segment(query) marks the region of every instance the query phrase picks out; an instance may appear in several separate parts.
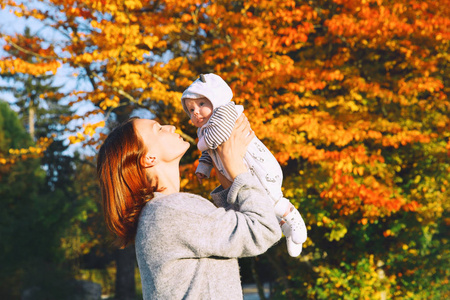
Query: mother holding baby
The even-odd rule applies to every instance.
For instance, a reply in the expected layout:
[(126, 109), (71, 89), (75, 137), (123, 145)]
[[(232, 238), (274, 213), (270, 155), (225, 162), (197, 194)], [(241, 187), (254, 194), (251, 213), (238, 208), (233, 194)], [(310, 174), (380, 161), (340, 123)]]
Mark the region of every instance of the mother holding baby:
[(198, 195), (180, 192), (179, 162), (190, 145), (175, 132), (175, 127), (171, 125), (162, 125), (153, 120), (133, 118), (115, 128), (108, 136), (98, 153), (97, 172), (101, 189), (106, 223), (111, 231), (116, 235), (119, 246), (124, 247), (134, 243), (140, 272), (144, 299), (243, 299), (237, 258), (260, 255), (280, 239), (281, 232), (272, 201), (257, 179), (248, 172), (242, 159), (254, 135), (245, 116), (241, 115), (234, 126), (229, 139), (216, 149), (230, 180), (218, 174), (221, 185), (211, 192), (212, 202)]

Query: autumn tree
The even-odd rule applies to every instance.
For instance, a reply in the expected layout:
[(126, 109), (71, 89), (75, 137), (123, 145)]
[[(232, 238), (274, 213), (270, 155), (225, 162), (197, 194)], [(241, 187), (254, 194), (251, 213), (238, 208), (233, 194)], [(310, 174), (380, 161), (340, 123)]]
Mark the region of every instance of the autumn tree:
[[(37, 6), (5, 2), (20, 18), (34, 18), (60, 33), (61, 39), (56, 41), (37, 35), (29, 46), (20, 44), (20, 35), (3, 37), (7, 46), (35, 55), (36, 61), (30, 63), (20, 57), (6, 56), (0, 63), (1, 72), (19, 72), (33, 74), (53, 73), (64, 64), (71, 66), (79, 79), (85, 78), (90, 84), (90, 89), (74, 91), (71, 95), (75, 102), (89, 101), (96, 107), (82, 116), (74, 115), (62, 121), (77, 119), (84, 120), (70, 141), (98, 145), (97, 137), (104, 138), (100, 128), (110, 121), (125, 118), (138, 107), (151, 112), (157, 120), (178, 125), (180, 132), (194, 144), (195, 133), (180, 105), (180, 93), (201, 73), (214, 72), (222, 76), (233, 88), (235, 102), (244, 105), (257, 135), (268, 145), (283, 166), (285, 195), (298, 205), (309, 226), (309, 237), (302, 256), (297, 260), (288, 258), (283, 247), (277, 246), (268, 258), (274, 266), (289, 266), (279, 269), (276, 295), (290, 298), (341, 299), (344, 294), (351, 298), (365, 296), (377, 299), (388, 296), (406, 300), (414, 295), (427, 298), (447, 296), (449, 250), (445, 248), (449, 223), (448, 187), (450, 170), (449, 77), (450, 1), (382, 0), (267, 1), (263, 0), (233, 1), (88, 1), (60, 1), (44, 0)], [(200, 154), (192, 146), (183, 167), (186, 178), (190, 178), (191, 164)], [(202, 188), (185, 179), (182, 187), (196, 192)], [(93, 115), (101, 120), (92, 123)]]

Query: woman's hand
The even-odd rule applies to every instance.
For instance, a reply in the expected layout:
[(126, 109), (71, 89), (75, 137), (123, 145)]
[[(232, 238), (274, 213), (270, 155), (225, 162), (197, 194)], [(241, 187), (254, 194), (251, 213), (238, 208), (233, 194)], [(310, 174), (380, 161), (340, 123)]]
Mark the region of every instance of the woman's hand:
[(237, 120), (229, 139), (217, 147), (217, 152), (222, 161), (224, 167), (227, 172), (233, 180), (240, 174), (246, 172), (247, 169), (243, 161), (248, 146), (255, 135), (251, 129), (248, 120), (244, 114), (242, 114)]

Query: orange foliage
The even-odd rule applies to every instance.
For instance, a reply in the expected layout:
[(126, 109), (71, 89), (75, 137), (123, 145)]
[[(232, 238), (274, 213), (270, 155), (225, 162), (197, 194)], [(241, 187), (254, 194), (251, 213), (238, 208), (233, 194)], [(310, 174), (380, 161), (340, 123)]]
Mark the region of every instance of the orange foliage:
[(0, 154), (0, 167), (5, 167), (9, 168), (12, 164), (13, 165), (18, 161), (22, 161), (31, 158), (37, 158), (42, 157), (43, 154), (48, 147), (54, 140), (44, 137), (39, 139), (36, 143), (36, 145), (28, 148), (15, 149), (11, 148), (7, 154), (5, 155)]
[[(284, 166), (293, 160), (304, 160), (327, 173), (331, 183), (320, 191), (324, 201), (330, 201), (341, 215), (358, 214), (359, 218), (371, 220), (402, 210), (415, 211), (420, 206), (395, 184), (396, 167), (384, 161), (393, 151), (416, 144), (432, 144), (436, 153), (448, 152), (449, 127), (448, 70), (450, 31), (450, 1), (378, 0), (346, 0), (320, 1), (253, 0), (240, 2), (233, 1), (169, 0), (150, 2), (141, 1), (47, 0), (51, 10), (39, 10), (9, 1), (8, 5), (20, 16), (44, 19), (54, 28), (64, 33), (66, 38), (45, 48), (42, 40), (24, 41), (21, 36), (5, 37), (6, 46), (33, 52), (39, 60), (33, 66), (19, 57), (7, 57), (0, 62), (0, 70), (33, 74), (53, 73), (65, 63), (77, 70), (77, 76), (90, 82), (92, 88), (71, 93), (72, 103), (91, 101), (97, 110), (73, 118), (87, 118), (95, 114), (108, 118), (110, 112), (126, 107), (146, 107), (163, 122), (180, 124), (182, 130), (194, 136), (179, 102), (181, 93), (199, 73), (214, 72), (220, 74), (233, 88), (235, 102), (244, 105), (257, 135), (264, 141)], [(94, 144), (92, 137), (99, 126), (81, 125), (71, 140)], [(56, 18), (55, 10), (65, 16), (65, 20)], [(439, 142), (446, 139), (447, 147)]]

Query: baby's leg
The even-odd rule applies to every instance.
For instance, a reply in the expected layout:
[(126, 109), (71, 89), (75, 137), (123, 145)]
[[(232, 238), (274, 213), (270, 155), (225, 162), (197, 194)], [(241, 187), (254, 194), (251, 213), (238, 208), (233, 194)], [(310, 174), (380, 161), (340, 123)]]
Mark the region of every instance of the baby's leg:
[(249, 147), (245, 159), (252, 174), (258, 178), (261, 184), (274, 202), (274, 208), (276, 215), (279, 219), (282, 230), (286, 238), (287, 246), (289, 254), (294, 257), (298, 256), (302, 250), (302, 244), (307, 238), (306, 226), (298, 210), (292, 205), (288, 199), (284, 198), (281, 189), (283, 177), (282, 171), (280, 166), (268, 149), (258, 140), (254, 143), (252, 142)]
[(276, 159), (263, 143), (255, 137), (248, 147), (247, 153), (244, 158), (252, 175), (256, 176), (261, 184), (275, 203), (282, 195), (281, 189), (283, 178), (283, 174), (280, 166)]
[(278, 162), (264, 144), (255, 138), (249, 146), (246, 157), (248, 157), (249, 163), (261, 183), (275, 202), (274, 207), (276, 215), (284, 220), (291, 228), (292, 241), (299, 244), (305, 242), (307, 235), (305, 224), (299, 212), (291, 203), (288, 199), (284, 198), (281, 189), (283, 177), (281, 168)]

